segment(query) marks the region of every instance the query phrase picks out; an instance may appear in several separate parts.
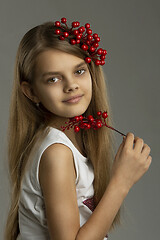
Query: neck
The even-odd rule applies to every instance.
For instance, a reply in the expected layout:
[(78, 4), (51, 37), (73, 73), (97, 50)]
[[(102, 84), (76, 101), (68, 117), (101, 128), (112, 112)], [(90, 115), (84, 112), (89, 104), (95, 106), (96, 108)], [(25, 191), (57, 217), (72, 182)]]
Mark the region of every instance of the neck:
[[(81, 154), (85, 156), (85, 154), (82, 140), (81, 131), (81, 129), (77, 134), (74, 130), (74, 128), (70, 128), (69, 130), (66, 129), (64, 133), (65, 133), (67, 137), (71, 140), (75, 147), (79, 150)], [(62, 131), (61, 126), (64, 126), (66, 121), (67, 123), (69, 120), (68, 118), (56, 119), (54, 117), (54, 121), (50, 121), (48, 125), (57, 129), (61, 131)]]

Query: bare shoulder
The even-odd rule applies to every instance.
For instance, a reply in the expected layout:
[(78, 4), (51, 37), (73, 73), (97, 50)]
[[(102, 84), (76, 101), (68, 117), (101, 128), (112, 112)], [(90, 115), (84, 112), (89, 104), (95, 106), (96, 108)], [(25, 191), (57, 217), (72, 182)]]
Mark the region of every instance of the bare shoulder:
[[(63, 173), (63, 171), (72, 171), (74, 168), (74, 172), (75, 172), (74, 165), (73, 155), (71, 150), (65, 145), (60, 143), (56, 143), (51, 145), (44, 151), (44, 152), (42, 155), (39, 168), (39, 176), (40, 184), (44, 177), (45, 179), (47, 174), (47, 177), (49, 173), (53, 173), (54, 171), (54, 174), (59, 173)], [(75, 174), (76, 176), (76, 173)]]

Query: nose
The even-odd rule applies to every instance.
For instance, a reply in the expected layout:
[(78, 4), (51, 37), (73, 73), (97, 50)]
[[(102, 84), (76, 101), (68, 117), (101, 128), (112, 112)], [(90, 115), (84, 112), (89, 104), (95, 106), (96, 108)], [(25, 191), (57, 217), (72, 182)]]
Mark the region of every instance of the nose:
[(72, 92), (73, 90), (73, 92), (78, 89), (79, 89), (79, 86), (77, 82), (72, 79), (67, 80), (66, 78), (65, 81), (64, 92), (68, 93), (66, 92)]

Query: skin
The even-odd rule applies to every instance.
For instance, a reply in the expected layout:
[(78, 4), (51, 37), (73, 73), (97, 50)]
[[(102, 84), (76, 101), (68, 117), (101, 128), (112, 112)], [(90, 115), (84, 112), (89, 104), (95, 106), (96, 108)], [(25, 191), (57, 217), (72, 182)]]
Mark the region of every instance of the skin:
[[(117, 213), (123, 201), (132, 187), (145, 173), (148, 170), (152, 160), (150, 153), (151, 149), (141, 138), (135, 137), (133, 133), (128, 133), (119, 147), (116, 155), (111, 174), (111, 179), (105, 192), (101, 200), (91, 216), (84, 225), (80, 228), (79, 215), (79, 210), (77, 204), (75, 180), (76, 176), (73, 157), (71, 150), (66, 146), (62, 144), (53, 144), (45, 150), (41, 158), (39, 170), (39, 178), (45, 204), (47, 221), (51, 240), (102, 240), (108, 232)], [(26, 83), (22, 83), (22, 92), (34, 102), (40, 102), (49, 110), (53, 113), (54, 118), (51, 118), (50, 125), (58, 128), (67, 118), (84, 113), (90, 103), (92, 94), (92, 84), (90, 75), (88, 70), (83, 74), (77, 75), (77, 71), (75, 70), (75, 66), (83, 61), (83, 60), (69, 54), (53, 50), (49, 50), (38, 56), (36, 68), (35, 83), (32, 88)], [(47, 82), (47, 78), (43, 80), (41, 77), (44, 72), (49, 72), (51, 71), (59, 71), (60, 73), (55, 83)], [(62, 101), (77, 94), (84, 94), (84, 96), (78, 104), (68, 105)], [(81, 144), (80, 138), (77, 140), (73, 131), (69, 131), (70, 137), (74, 144), (80, 148)]]
[[(92, 95), (92, 82), (88, 67), (84, 60), (72, 55), (56, 50), (51, 49), (41, 53), (36, 60), (36, 65), (35, 72), (34, 85), (30, 86), (27, 82), (22, 82), (21, 87), (22, 90), (25, 95), (34, 102), (37, 103), (41, 102), (45, 108), (49, 110), (53, 114), (53, 118), (50, 119), (49, 125), (55, 127), (60, 130), (62, 125), (71, 117), (77, 116), (83, 114), (87, 109), (90, 103)], [(74, 144), (83, 155), (85, 155), (82, 145), (80, 135), (80, 131), (78, 134), (74, 132), (74, 129), (70, 129), (70, 131), (65, 131), (66, 135), (71, 139)], [(79, 94), (83, 96), (79, 102), (74, 104), (63, 102), (71, 97)]]

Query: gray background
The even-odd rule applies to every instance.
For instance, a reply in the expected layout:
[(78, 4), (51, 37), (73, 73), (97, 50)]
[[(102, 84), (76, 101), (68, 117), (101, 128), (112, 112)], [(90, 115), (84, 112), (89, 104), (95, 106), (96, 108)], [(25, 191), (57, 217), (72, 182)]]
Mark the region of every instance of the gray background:
[[(151, 153), (153, 160), (150, 169), (144, 176), (130, 191), (125, 200), (125, 210), (123, 216), (123, 224), (110, 235), (110, 239), (115, 240), (142, 240), (159, 239), (160, 215), (160, 190), (159, 186), (160, 180), (159, 174), (160, 166), (159, 135), (160, 137), (160, 110), (159, 106), (160, 100), (160, 45), (160, 4), (159, 0), (111, 0), (71, 1), (61, 0), (57, 1), (49, 0), (41, 1), (43, 0), (9, 0), (0, 0), (0, 85), (0, 111), (1, 115), (0, 128), (0, 204), (0, 239), (3, 239), (3, 229), (9, 202), (8, 188), (8, 182), (6, 170), (6, 133), (9, 109), (9, 104), (12, 84), (15, 56), (19, 42), (24, 34), (31, 28), (39, 24), (49, 20), (60, 20), (61, 17), (66, 17), (70, 22), (74, 20), (79, 20), (82, 25), (89, 22), (93, 31), (98, 33), (102, 40), (100, 46), (108, 50), (107, 62), (103, 67), (107, 77), (107, 81), (115, 123), (115, 127), (125, 133), (131, 131), (137, 136), (141, 137), (152, 149)], [(121, 141), (121, 136), (117, 135), (118, 145)]]

